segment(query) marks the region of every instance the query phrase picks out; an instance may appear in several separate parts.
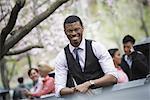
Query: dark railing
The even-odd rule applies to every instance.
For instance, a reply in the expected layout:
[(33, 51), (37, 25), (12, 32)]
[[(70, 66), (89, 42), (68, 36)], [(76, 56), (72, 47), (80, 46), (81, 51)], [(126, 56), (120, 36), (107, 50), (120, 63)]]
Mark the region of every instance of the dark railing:
[(6, 96), (10, 95), (9, 94), (9, 90), (0, 90), (0, 100), (6, 100)]

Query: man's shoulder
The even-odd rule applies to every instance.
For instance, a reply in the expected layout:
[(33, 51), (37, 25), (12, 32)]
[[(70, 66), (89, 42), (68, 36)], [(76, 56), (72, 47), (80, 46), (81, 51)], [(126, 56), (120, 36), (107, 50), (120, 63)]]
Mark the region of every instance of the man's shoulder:
[(91, 39), (84, 39), (87, 41), (92, 41), (90, 42), (94, 41), (95, 43), (95, 40)]
[(138, 59), (136, 58), (141, 59), (146, 58), (146, 57), (142, 52), (138, 51), (134, 51), (132, 54), (132, 56), (134, 59)]
[(63, 50), (62, 48), (56, 56), (52, 63), (53, 66), (57, 66), (55, 64), (58, 62), (63, 60), (65, 56), (64, 48)]
[(134, 51), (135, 55), (144, 56), (144, 54), (143, 53), (139, 51), (135, 51), (135, 53)]
[(101, 42), (94, 40), (89, 40), (87, 41), (91, 41), (92, 46), (96, 46), (97, 48), (97, 46), (102, 48), (105, 47)]
[(70, 46), (68, 45), (70, 44), (67, 44), (64, 48), (64, 49)]
[(139, 51), (136, 51), (138, 54), (143, 55), (143, 53)]

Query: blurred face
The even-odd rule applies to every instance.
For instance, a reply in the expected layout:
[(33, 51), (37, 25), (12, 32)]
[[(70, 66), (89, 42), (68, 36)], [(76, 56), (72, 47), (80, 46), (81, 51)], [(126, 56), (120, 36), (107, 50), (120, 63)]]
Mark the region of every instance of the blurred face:
[(30, 78), (34, 81), (38, 80), (39, 76), (39, 73), (35, 70), (33, 69), (30, 74)]
[(79, 21), (76, 22), (67, 24), (65, 24), (65, 30), (64, 28), (65, 33), (67, 36), (67, 37), (69, 40), (72, 46), (77, 47), (79, 46), (82, 40), (83, 33), (83, 29), (84, 30), (82, 26), (81, 26)]
[(120, 52), (118, 51), (116, 51), (114, 55), (113, 60), (115, 64), (116, 65), (122, 64), (121, 63), (121, 59)]
[(131, 51), (131, 48), (133, 48), (133, 44), (130, 42), (125, 43), (123, 44), (124, 48), (124, 51), (126, 55), (130, 55)]

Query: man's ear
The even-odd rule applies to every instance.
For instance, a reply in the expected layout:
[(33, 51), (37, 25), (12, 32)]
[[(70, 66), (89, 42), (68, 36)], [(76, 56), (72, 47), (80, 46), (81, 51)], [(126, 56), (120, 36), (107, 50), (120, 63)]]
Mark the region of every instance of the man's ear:
[(84, 27), (82, 27), (82, 34), (84, 31)]
[(66, 30), (64, 28), (64, 32), (66, 35)]
[(84, 30), (84, 26), (82, 26), (83, 31)]

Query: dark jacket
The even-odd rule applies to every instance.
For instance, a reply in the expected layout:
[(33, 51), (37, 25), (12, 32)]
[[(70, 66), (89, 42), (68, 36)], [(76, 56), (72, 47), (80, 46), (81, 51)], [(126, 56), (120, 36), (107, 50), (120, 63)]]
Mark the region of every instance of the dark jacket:
[(131, 54), (132, 60), (132, 62), (131, 69), (125, 60), (125, 55), (123, 55), (122, 59), (121, 66), (123, 70), (127, 75), (129, 79), (129, 81), (135, 80), (138, 79), (145, 78), (148, 73), (149, 73), (149, 69), (147, 61), (145, 57), (141, 52), (136, 51)]
[(85, 45), (86, 45), (85, 50), (86, 50), (85, 59), (85, 63), (84, 72), (82, 72), (81, 67), (75, 60), (72, 54), (69, 49), (69, 45), (65, 47), (65, 52), (67, 60), (68, 68), (69, 69), (67, 79), (67, 87), (73, 87), (74, 85), (72, 78), (72, 76), (75, 80), (78, 86), (78, 84), (81, 84), (89, 80), (91, 80), (99, 78), (105, 75), (104, 74), (104, 73), (99, 63), (97, 58), (94, 54), (92, 48), (92, 44), (91, 46), (92, 41), (88, 40), (86, 40)]

